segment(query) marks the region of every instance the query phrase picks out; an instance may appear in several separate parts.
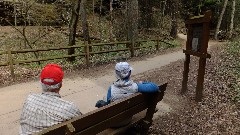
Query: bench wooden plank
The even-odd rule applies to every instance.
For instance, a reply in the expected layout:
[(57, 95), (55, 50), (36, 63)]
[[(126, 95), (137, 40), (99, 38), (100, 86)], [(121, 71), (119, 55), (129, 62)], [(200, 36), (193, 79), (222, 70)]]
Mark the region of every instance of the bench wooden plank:
[(123, 133), (128, 129), (132, 127), (141, 121), (146, 115), (147, 109), (143, 110), (143, 111), (139, 113), (134, 115), (132, 118), (131, 122), (127, 125), (123, 126), (119, 128), (109, 128), (97, 134), (98, 135), (118, 135)]
[[(39, 133), (40, 134), (48, 135), (52, 135), (57, 132), (58, 134), (59, 135), (66, 135), (62, 131), (66, 129), (66, 124), (70, 123), (75, 127), (75, 131), (77, 132), (83, 130), (104, 120), (110, 117), (112, 117), (128, 109), (141, 103), (146, 100), (146, 97), (141, 94), (142, 93), (138, 93), (125, 99), (119, 102), (115, 102), (103, 107), (80, 116), (74, 118), (70, 120), (57, 125), (55, 125)], [(60, 130), (59, 131), (59, 132), (56, 131)]]
[(89, 127), (93, 125), (101, 122), (116, 115), (117, 115), (122, 112), (129, 109), (130, 108), (142, 103), (143, 101), (147, 100), (146, 97), (142, 96), (141, 95), (139, 92), (138, 94), (131, 96), (125, 100), (111, 104), (110, 104), (99, 109), (87, 115), (86, 116), (86, 117), (81, 118), (81, 121), (74, 121), (71, 123), (75, 126), (73, 127), (77, 126), (77, 131), (79, 131)]
[(111, 127), (111, 125), (121, 122), (123, 119), (128, 118), (139, 112), (140, 112), (145, 109), (146, 109), (147, 105), (146, 103), (142, 103), (138, 105), (136, 105), (136, 106), (129, 109), (112, 117), (101, 122), (82, 131), (78, 133), (75, 134), (78, 135), (94, 135), (98, 133), (100, 132), (98, 131), (102, 131), (110, 127)]
[[(156, 93), (137, 93), (121, 101), (112, 103), (108, 105), (95, 110), (81, 116), (76, 117), (68, 121), (53, 126), (38, 133), (36, 134), (47, 135), (64, 135), (68, 134), (91, 135), (96, 134), (110, 127), (112, 124), (117, 123), (122, 120), (126, 118), (128, 118), (146, 109), (147, 109), (146, 116), (143, 120), (142, 116), (139, 120), (135, 121), (137, 122), (144, 120), (143, 124), (145, 124), (144, 128), (148, 129), (152, 122), (152, 118), (157, 102), (162, 100), (165, 91), (167, 86), (167, 82), (166, 84), (159, 86), (160, 90), (160, 92)], [(122, 127), (122, 129), (119, 128), (115, 133), (113, 132), (111, 133), (115, 134), (124, 130), (127, 128), (127, 125), (126, 127)], [(131, 123), (128, 127), (129, 128), (131, 125)]]

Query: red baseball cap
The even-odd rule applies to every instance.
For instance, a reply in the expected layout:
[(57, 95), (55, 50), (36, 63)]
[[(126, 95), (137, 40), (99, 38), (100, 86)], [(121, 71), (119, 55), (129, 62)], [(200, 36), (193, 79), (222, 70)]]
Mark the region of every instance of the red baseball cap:
[[(47, 64), (43, 69), (40, 76), (41, 82), (48, 85), (54, 85), (58, 83), (62, 82), (63, 76), (64, 76), (64, 72), (63, 72), (61, 67), (59, 65), (55, 64)], [(43, 80), (45, 79), (51, 79), (55, 81), (53, 82), (47, 82)]]

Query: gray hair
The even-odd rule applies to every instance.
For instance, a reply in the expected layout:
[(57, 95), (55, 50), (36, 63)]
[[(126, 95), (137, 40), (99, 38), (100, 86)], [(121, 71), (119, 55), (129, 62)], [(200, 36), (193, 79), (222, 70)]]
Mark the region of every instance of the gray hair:
[[(50, 91), (57, 89), (60, 89), (61, 85), (62, 82), (58, 83), (54, 85), (48, 85), (41, 82), (41, 86), (43, 91), (45, 92)], [(50, 79), (44, 79), (45, 82), (54, 82), (54, 80)]]

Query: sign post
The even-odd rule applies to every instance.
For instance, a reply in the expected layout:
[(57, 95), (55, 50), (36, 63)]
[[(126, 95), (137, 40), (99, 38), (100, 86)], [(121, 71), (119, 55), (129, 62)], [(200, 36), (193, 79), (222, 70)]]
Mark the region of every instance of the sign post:
[(211, 58), (211, 55), (207, 53), (210, 29), (210, 23), (212, 16), (212, 12), (210, 11), (206, 11), (204, 15), (196, 16), (191, 17), (191, 18), (186, 21), (186, 25), (188, 30), (187, 35), (186, 50), (183, 50), (184, 54), (185, 52), (185, 57), (184, 68), (182, 85), (181, 94), (184, 94), (187, 90), (188, 75), (189, 71), (190, 55), (199, 57), (199, 65), (197, 82), (196, 93), (196, 101), (199, 102), (202, 100), (203, 85), (204, 79), (205, 70), (206, 62), (206, 58)]

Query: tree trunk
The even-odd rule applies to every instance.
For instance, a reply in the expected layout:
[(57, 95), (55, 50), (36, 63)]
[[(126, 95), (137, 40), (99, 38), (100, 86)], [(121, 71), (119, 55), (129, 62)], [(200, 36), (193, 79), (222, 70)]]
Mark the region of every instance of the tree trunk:
[(88, 41), (88, 44), (91, 44), (89, 33), (88, 24), (87, 20), (86, 9), (85, 4), (86, 6), (86, 0), (82, 0), (80, 8), (81, 17), (82, 25), (84, 39), (84, 43), (86, 41)]
[(16, 1), (14, 0), (14, 25), (17, 26), (17, 19), (16, 6)]
[(160, 16), (158, 20), (159, 22), (158, 23), (158, 27), (160, 31), (159, 35), (160, 34), (159, 36), (163, 35), (162, 34), (162, 29), (161, 31), (163, 23), (163, 19), (165, 15), (166, 4), (167, 4), (166, 0), (164, 0), (160, 2)]
[(178, 0), (173, 0), (172, 3), (172, 7), (171, 5), (172, 9), (171, 7), (172, 11), (172, 15), (171, 13), (172, 19), (172, 27), (171, 25), (172, 28), (171, 29), (170, 36), (174, 38), (178, 37), (177, 36), (177, 29), (178, 25), (177, 25), (178, 11)]
[[(79, 15), (80, 5), (81, 0), (73, 0), (72, 3), (72, 13), (70, 22), (69, 27), (69, 32), (70, 30), (69, 37), (69, 46), (71, 46), (75, 45), (76, 32)], [(76, 53), (75, 52), (74, 48), (68, 50), (68, 55), (72, 55)], [(71, 57), (70, 56), (69, 61), (73, 62), (75, 59), (75, 57)]]
[(228, 0), (225, 0), (224, 3), (221, 13), (219, 17), (216, 29), (214, 37), (215, 40), (217, 40), (217, 34), (220, 28), (223, 16), (225, 12), (227, 6)]
[(94, 16), (95, 12), (94, 9), (95, 11), (95, 1), (93, 0), (92, 2), (93, 14)]
[(112, 40), (113, 42), (113, 12), (112, 14), (113, 10), (113, 6), (112, 8), (113, 0), (110, 0), (110, 17), (109, 26), (110, 24), (109, 32), (110, 38), (109, 36), (111, 42)]
[(153, 8), (152, 4), (152, 0), (148, 0), (146, 6), (147, 4), (146, 12), (147, 10), (146, 14), (147, 12), (146, 17), (147, 21), (146, 26), (147, 28), (151, 28), (152, 27), (153, 15), (152, 6)]
[(127, 44), (126, 48), (130, 48), (131, 56), (132, 57), (134, 57), (134, 53), (135, 41), (137, 40), (138, 32), (138, 0), (127, 0), (127, 40), (132, 42), (130, 43), (132, 44)]
[[(82, 0), (81, 2), (80, 11), (81, 16), (82, 26), (84, 41), (84, 45), (86, 45), (85, 48), (85, 53), (88, 45), (89, 44), (90, 46), (91, 42), (89, 34), (88, 24), (87, 20), (86, 7), (86, 0)], [(92, 48), (93, 47), (89, 46), (89, 52), (92, 52)], [(86, 44), (86, 40), (87, 42), (87, 44)]]
[(140, 23), (142, 28), (147, 28), (147, 29), (151, 28), (153, 15), (152, 6), (153, 8), (152, 4), (152, 0), (139, 0), (140, 12), (141, 12), (140, 17), (141, 15)]
[(98, 24), (99, 28), (100, 40), (102, 41), (103, 40), (102, 27), (102, 20), (101, 19), (102, 15), (101, 17), (102, 13), (102, 8), (103, 0), (100, 0), (100, 7), (99, 20)]
[(136, 41), (136, 40), (138, 36), (138, 0), (128, 0), (127, 7), (128, 5), (127, 10), (127, 28), (128, 32), (127, 37), (128, 42), (129, 40), (132, 41), (132, 40), (135, 41)]
[(166, 3), (167, 3), (166, 0), (164, 0), (162, 11), (162, 17), (166, 16), (165, 15)]
[(231, 20), (230, 26), (229, 39), (233, 38), (232, 37), (233, 31), (234, 19), (235, 13), (236, 1), (234, 0), (232, 0), (232, 7)]

